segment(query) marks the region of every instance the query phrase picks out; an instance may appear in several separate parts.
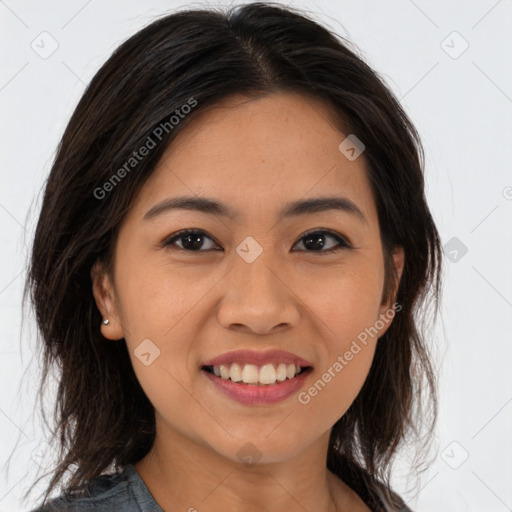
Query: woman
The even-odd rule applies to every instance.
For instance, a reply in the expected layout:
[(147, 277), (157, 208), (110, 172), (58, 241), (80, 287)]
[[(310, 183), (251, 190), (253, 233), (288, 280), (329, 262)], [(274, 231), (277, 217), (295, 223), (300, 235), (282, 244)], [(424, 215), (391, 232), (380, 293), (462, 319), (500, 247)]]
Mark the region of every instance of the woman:
[[(122, 44), (97, 73), (80, 101), (64, 133), (47, 185), (36, 231), (27, 288), (34, 305), (44, 345), (42, 389), (50, 366), (60, 365), (55, 434), (61, 453), (40, 510), (332, 511), (410, 510), (389, 485), (391, 461), (408, 434), (420, 435), (420, 421), (430, 434), (435, 420), (435, 381), (424, 340), (414, 320), (430, 292), (435, 303), (439, 294), (440, 250), (438, 234), (425, 200), (421, 143), (413, 126), (384, 82), (338, 37), (298, 12), (281, 6), (257, 3), (222, 11), (186, 10), (158, 19)], [(72, 472), (58, 500), (47, 499), (68, 470)], [(430, 415), (421, 412), (424, 391), (430, 399)]]

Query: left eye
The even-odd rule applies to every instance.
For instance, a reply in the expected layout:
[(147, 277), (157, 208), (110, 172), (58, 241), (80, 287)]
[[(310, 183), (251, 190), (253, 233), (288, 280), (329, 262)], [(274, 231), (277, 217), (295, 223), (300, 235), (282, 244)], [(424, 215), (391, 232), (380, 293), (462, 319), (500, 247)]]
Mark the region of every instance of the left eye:
[[(304, 246), (313, 250), (308, 252), (330, 253), (342, 249), (347, 249), (351, 247), (343, 238), (333, 233), (326, 231), (313, 231), (301, 237), (299, 241), (303, 243)], [(337, 243), (325, 250), (320, 250), (325, 248), (326, 244), (325, 240), (329, 238), (334, 239)]]
[[(351, 246), (341, 237), (328, 231), (323, 231), (319, 230), (308, 233), (302, 236), (298, 243), (302, 243), (306, 248), (306, 252), (328, 253), (343, 249), (347, 249)], [(192, 230), (188, 229), (180, 232), (163, 242), (163, 246), (169, 246), (176, 245), (181, 249), (193, 252), (202, 252), (209, 250), (218, 250), (211, 246), (204, 249), (204, 238), (213, 242), (213, 246), (218, 245), (203, 230)], [(336, 241), (337, 243), (325, 250), (326, 242), (329, 238)], [(202, 247), (204, 251), (199, 251)], [(179, 241), (181, 245), (176, 244)]]

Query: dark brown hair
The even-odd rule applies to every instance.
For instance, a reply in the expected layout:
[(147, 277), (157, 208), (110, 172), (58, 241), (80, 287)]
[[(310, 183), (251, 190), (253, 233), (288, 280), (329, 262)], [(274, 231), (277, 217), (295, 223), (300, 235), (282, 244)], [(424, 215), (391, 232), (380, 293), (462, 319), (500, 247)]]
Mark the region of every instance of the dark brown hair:
[[(382, 80), (364, 61), (349, 42), (300, 13), (275, 4), (253, 3), (227, 10), (183, 10), (158, 19), (120, 45), (92, 79), (75, 110), (62, 137), (47, 183), (34, 240), (24, 299), (29, 292), (42, 340), (42, 376), (39, 392), (43, 417), (47, 422), (42, 400), (49, 369), (55, 365), (60, 373), (52, 434), (59, 447), (59, 460), (46, 493), (45, 501), (67, 471), (72, 473), (64, 489), (71, 490), (111, 468), (137, 462), (147, 454), (155, 437), (154, 409), (135, 376), (125, 342), (107, 342), (100, 332), (101, 317), (93, 298), (90, 271), (95, 262), (102, 261), (110, 271), (118, 229), (128, 208), (175, 136), (202, 111), (235, 94), (254, 99), (280, 91), (295, 92), (325, 101), (343, 134), (354, 134), (365, 144), (364, 159), (377, 206), (386, 266), (386, 291), (392, 290), (393, 270), (390, 255), (397, 245), (405, 249), (405, 267), (395, 299), (402, 308), (378, 344), (373, 363), (364, 386), (351, 406), (332, 428), (326, 466), (369, 501), (388, 503), (386, 510), (398, 509), (400, 501), (389, 486), (390, 468), (398, 449), (410, 434), (423, 446), (430, 439), (436, 416), (435, 376), (418, 320), (425, 312), (422, 305), (438, 307), (441, 265), (439, 236), (426, 202), (423, 177), (424, 157), (419, 136), (401, 106)], [(104, 194), (99, 192), (158, 128), (191, 99), (197, 103), (174, 127), (164, 130), (155, 147)]]

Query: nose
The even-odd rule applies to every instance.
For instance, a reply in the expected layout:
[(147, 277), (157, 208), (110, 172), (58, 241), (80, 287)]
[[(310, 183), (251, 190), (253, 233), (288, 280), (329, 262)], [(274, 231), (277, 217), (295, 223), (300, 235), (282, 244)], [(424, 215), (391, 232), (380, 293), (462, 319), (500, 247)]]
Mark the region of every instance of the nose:
[(224, 290), (223, 297), (217, 311), (218, 321), (224, 328), (238, 331), (264, 335), (288, 329), (298, 323), (300, 317), (299, 302), (291, 287), (283, 273), (279, 271), (279, 266), (270, 264), (269, 258), (264, 257), (265, 251), (255, 261), (249, 263), (236, 256), (233, 269), (228, 273), (223, 281)]

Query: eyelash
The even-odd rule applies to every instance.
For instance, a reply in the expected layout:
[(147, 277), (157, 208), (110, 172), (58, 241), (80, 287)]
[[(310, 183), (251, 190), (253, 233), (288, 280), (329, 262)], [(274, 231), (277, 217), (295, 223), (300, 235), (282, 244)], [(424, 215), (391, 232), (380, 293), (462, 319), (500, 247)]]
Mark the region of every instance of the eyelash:
[[(352, 247), (348, 242), (348, 241), (339, 235), (329, 230), (313, 230), (302, 235), (299, 239), (300, 241), (311, 235), (318, 234), (325, 234), (337, 240), (338, 245), (328, 250), (314, 251), (303, 250), (298, 252), (306, 252), (319, 255), (330, 254), (343, 249), (351, 249)], [(162, 246), (169, 247), (173, 245), (175, 241), (188, 235), (203, 235), (215, 242), (215, 240), (202, 230), (196, 229), (185, 229), (174, 234), (162, 242)], [(199, 250), (195, 251), (186, 249), (176, 246), (177, 249), (182, 251), (194, 253), (195, 252), (207, 252), (211, 250), (216, 250), (218, 249)]]

